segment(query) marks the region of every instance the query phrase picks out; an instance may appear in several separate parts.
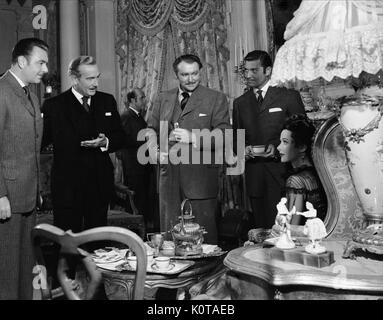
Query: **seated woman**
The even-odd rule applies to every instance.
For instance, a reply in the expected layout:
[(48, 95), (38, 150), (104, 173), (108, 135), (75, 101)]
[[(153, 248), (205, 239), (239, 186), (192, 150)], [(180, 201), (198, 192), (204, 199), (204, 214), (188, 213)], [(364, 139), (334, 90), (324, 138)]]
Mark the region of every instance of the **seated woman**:
[[(318, 176), (311, 159), (311, 151), (312, 139), (315, 132), (315, 128), (309, 119), (305, 115), (300, 114), (292, 116), (286, 120), (283, 131), (280, 136), (280, 143), (277, 148), (281, 157), (281, 161), (290, 165), (289, 175), (286, 181), (286, 189), (287, 207), (289, 211), (295, 206), (296, 212), (303, 212), (309, 210), (306, 207), (306, 201), (312, 203), (317, 212), (317, 217), (323, 220), (326, 213), (326, 197)], [(301, 215), (295, 214), (290, 221), (292, 233), (299, 235), (302, 228), (293, 227), (299, 225), (304, 225), (306, 219)], [(274, 233), (278, 233), (280, 230), (278, 223), (273, 228)]]
[[(310, 202), (317, 211), (317, 217), (323, 220), (326, 214), (327, 206), (325, 193), (313, 164), (311, 157), (311, 150), (312, 140), (315, 132), (315, 128), (310, 120), (305, 115), (300, 114), (292, 116), (286, 120), (283, 130), (280, 135), (280, 143), (277, 148), (281, 157), (281, 161), (288, 164), (290, 168), (286, 182), (286, 196), (287, 200), (286, 207), (290, 212), (295, 205), (296, 212), (307, 212), (306, 201)], [(304, 236), (303, 231), (303, 227), (306, 219), (302, 215), (294, 214), (289, 222), (291, 232), (292, 236)], [(270, 236), (270, 232), (259, 229), (249, 230), (249, 238), (250, 242), (262, 242), (265, 238)], [(278, 236), (284, 228), (276, 216), (276, 222), (271, 231), (271, 236)]]

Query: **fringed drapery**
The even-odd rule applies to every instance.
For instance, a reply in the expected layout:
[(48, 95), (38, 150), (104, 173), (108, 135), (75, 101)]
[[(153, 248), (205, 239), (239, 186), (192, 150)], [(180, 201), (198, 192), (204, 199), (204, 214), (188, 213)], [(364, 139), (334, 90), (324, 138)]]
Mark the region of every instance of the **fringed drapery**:
[(204, 23), (211, 7), (212, 0), (174, 0), (174, 11), (171, 17), (172, 23), (174, 25), (180, 30), (187, 32), (195, 31), (197, 29)]
[(173, 24), (183, 31), (193, 31), (200, 27), (205, 21), (206, 17), (209, 12), (211, 4), (211, 0), (123, 0), (127, 9), (127, 14), (130, 21), (134, 28), (145, 35), (154, 35), (163, 30), (167, 22), (171, 19)]
[(174, 7), (174, 1), (164, 0), (126, 0), (124, 1), (127, 5), (127, 12), (128, 18), (133, 27), (141, 33), (149, 36), (154, 35), (163, 30), (171, 15)]
[(202, 83), (207, 86), (224, 92), (229, 93), (227, 64), (230, 58), (230, 54), (227, 44), (226, 1), (198, 0), (118, 0), (117, 5), (117, 35), (116, 52), (119, 57), (120, 73), (120, 111), (125, 107), (127, 91), (135, 87), (142, 88), (149, 99), (149, 110), (152, 105), (155, 96), (163, 89), (167, 89), (174, 86), (174, 75), (167, 70), (172, 68), (171, 61), (174, 57), (186, 53), (198, 54), (205, 66), (202, 77)]

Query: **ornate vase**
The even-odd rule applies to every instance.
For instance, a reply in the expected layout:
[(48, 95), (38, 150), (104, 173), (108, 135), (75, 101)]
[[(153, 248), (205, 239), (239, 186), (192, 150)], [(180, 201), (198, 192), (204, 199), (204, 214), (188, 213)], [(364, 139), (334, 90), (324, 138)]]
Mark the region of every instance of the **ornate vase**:
[(383, 121), (382, 117), (383, 113), (383, 92), (381, 97), (362, 94), (349, 97), (343, 100), (339, 117), (339, 121), (343, 129), (345, 140), (345, 149), (349, 168), (352, 180), (357, 194), (361, 203), (365, 220), (365, 225), (363, 229), (353, 235), (352, 241), (353, 243), (347, 250), (348, 256), (355, 246), (377, 253), (383, 253), (383, 239), (375, 226), (383, 226)]

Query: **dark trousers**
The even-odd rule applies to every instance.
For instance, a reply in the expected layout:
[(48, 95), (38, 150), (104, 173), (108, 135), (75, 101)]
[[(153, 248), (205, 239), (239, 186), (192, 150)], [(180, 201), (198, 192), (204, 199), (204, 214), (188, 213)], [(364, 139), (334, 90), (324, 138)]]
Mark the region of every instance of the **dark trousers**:
[(74, 232), (79, 232), (88, 229), (107, 225), (107, 218), (108, 204), (101, 205), (97, 206), (91, 203), (83, 204), (77, 208), (65, 208), (59, 207), (54, 209), (54, 225), (64, 230), (71, 230)]
[(126, 185), (135, 192), (134, 198), (134, 202), (140, 214), (144, 215), (145, 221), (147, 222), (149, 215), (148, 209), (149, 205), (149, 174), (137, 174), (135, 175), (126, 175), (124, 180)]
[[(180, 222), (179, 217), (181, 213), (181, 203), (186, 198), (185, 194), (185, 190), (182, 190), (179, 177), (179, 166), (169, 166), (166, 176), (160, 176), (159, 187), (160, 213), (160, 222), (161, 232), (170, 231), (176, 224)], [(217, 231), (217, 217), (218, 203), (217, 198), (195, 199), (190, 198), (192, 206), (192, 213), (195, 218), (195, 222), (206, 229), (207, 233), (204, 236), (204, 243), (211, 244), (217, 244), (218, 240)], [(171, 238), (171, 234), (167, 234), (168, 239)]]
[(31, 300), (33, 295), (33, 278), (37, 275), (32, 273), (35, 263), (31, 238), (31, 232), (36, 223), (36, 211), (32, 212), (23, 214), (13, 213), (10, 219), (0, 222), (0, 300)]

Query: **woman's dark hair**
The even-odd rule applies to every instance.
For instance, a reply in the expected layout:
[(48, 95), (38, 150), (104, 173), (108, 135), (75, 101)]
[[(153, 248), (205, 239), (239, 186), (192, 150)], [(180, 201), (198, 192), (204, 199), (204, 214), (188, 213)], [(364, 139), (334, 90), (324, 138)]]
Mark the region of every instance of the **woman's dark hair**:
[(316, 130), (315, 127), (309, 118), (304, 114), (294, 114), (288, 118), (285, 122), (283, 129), (289, 130), (291, 132), (291, 136), (294, 141), (296, 147), (306, 146), (306, 154), (311, 156), (311, 149), (312, 141), (314, 134)]

